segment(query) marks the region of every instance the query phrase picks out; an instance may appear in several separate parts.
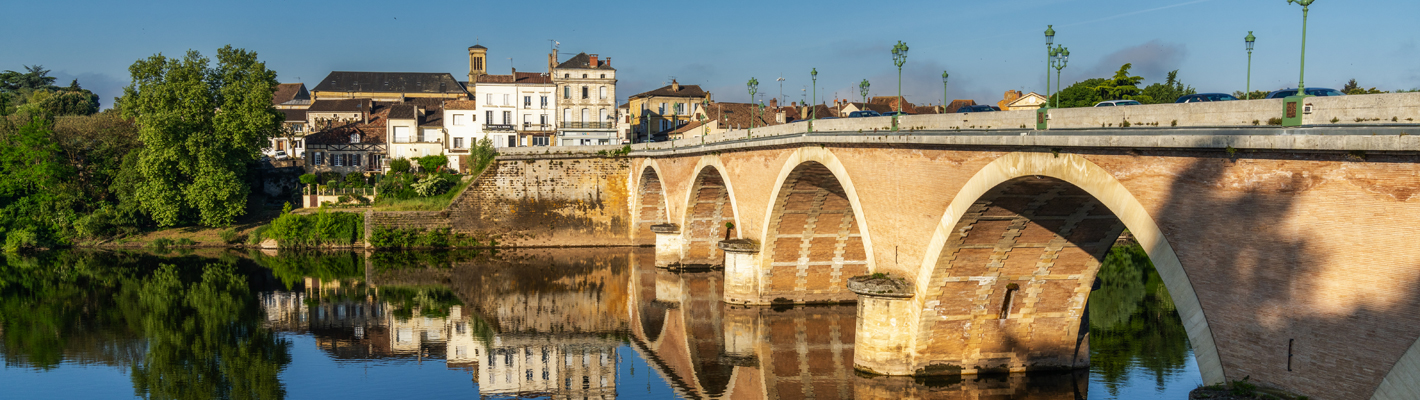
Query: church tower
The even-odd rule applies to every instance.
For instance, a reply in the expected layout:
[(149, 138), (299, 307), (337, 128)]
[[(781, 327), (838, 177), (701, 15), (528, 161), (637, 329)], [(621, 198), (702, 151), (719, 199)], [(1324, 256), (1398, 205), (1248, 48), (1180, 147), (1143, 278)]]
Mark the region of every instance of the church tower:
[(471, 87), (476, 80), (476, 78), (487, 74), (486, 58), (487, 48), (477, 44), (468, 48), (469, 60), (469, 65), (468, 82)]

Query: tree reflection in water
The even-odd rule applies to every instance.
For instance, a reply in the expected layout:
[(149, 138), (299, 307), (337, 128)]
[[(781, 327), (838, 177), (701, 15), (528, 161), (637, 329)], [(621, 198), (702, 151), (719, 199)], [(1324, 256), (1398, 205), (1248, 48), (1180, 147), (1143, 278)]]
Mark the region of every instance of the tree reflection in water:
[(55, 368), (67, 358), (129, 367), (135, 395), (151, 399), (194, 399), (223, 398), (280, 399), (285, 393), (277, 374), (290, 362), (289, 343), (260, 326), (261, 309), (245, 277), (230, 263), (206, 264), (191, 258), (179, 259), (178, 265), (160, 264), (152, 257), (126, 254), (63, 252), (33, 257), (8, 256), (0, 267), (0, 323), (4, 330), (4, 355), (8, 365), (48, 369)]
[(1147, 370), (1154, 376), (1157, 389), (1162, 391), (1170, 378), (1185, 372), (1185, 365), (1190, 356), (1190, 345), (1169, 293), (1143, 248), (1136, 243), (1119, 244), (1112, 248), (1102, 265), (1098, 277), (1099, 288), (1090, 294), (1088, 314), (1091, 355), (1091, 371), (1112, 395), (1118, 395), (1119, 391), (1126, 383), (1130, 370)]

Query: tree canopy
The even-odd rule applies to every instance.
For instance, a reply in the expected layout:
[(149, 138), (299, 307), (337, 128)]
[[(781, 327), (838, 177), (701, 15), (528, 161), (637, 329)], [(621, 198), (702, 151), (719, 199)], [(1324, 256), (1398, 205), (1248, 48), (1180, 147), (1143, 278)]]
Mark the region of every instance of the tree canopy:
[(1187, 95), (1196, 94), (1197, 92), (1193, 87), (1185, 85), (1177, 78), (1179, 71), (1175, 70), (1168, 73), (1165, 82), (1152, 84), (1143, 89), (1142, 94), (1149, 97), (1150, 102), (1140, 101), (1146, 103), (1158, 104), (1165, 103), (1173, 103), (1179, 98)]
[(97, 95), (81, 87), (76, 79), (66, 87), (53, 86), (57, 78), (48, 75), (50, 71), (39, 65), (30, 66), (25, 65), (25, 72), (7, 71), (0, 72), (0, 115), (42, 112), (56, 116), (89, 115), (99, 112), (99, 100)]
[(1111, 100), (1137, 100), (1143, 103), (1151, 103), (1153, 99), (1142, 95), (1142, 91), (1138, 86), (1145, 79), (1139, 76), (1131, 76), (1129, 71), (1132, 67), (1132, 64), (1126, 62), (1116, 74), (1111, 78), (1106, 80), (1095, 88), (1098, 95), (1106, 101)]
[(119, 102), (123, 115), (136, 121), (143, 146), (137, 153), (136, 168), (140, 178), (134, 193), (143, 210), (161, 226), (172, 226), (187, 222), (197, 222), (209, 226), (227, 226), (244, 213), (250, 188), (245, 182), (248, 164), (258, 159), (262, 147), (280, 132), (282, 117), (269, 103), (276, 86), (275, 73), (258, 60), (256, 53), (227, 46), (218, 50), (216, 66), (196, 51), (190, 51), (182, 58), (169, 58), (160, 54), (135, 62), (130, 68), (132, 80)]

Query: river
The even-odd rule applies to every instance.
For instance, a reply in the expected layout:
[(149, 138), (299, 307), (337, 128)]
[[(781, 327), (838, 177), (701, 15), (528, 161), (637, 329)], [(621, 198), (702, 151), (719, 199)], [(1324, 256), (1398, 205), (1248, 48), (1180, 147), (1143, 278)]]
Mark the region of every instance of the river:
[(164, 254), (77, 250), (6, 256), (0, 264), (0, 398), (168, 399), (459, 398), (646, 399), (681, 398), (787, 399), (892, 398), (971, 399), (1184, 399), (1202, 380), (1168, 293), (1140, 247), (1123, 243), (1110, 251), (1089, 302), (1091, 368), (1072, 372), (922, 378), (866, 376), (852, 370), (855, 305), (748, 307), (720, 303), (721, 271), (673, 272), (655, 268), (652, 249), (574, 249), (355, 253), (186, 250)]

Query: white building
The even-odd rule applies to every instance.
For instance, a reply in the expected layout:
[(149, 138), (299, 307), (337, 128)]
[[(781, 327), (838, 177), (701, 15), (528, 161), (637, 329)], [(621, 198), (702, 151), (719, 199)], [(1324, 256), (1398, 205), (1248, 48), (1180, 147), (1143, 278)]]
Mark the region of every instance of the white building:
[(552, 78), (557, 88), (556, 105), (561, 117), (558, 128), (556, 145), (597, 145), (620, 144), (621, 140), (616, 129), (616, 70), (610, 66), (610, 58), (600, 59), (598, 55), (581, 53), (557, 65), (558, 54), (555, 49), (549, 56), (549, 68), (552, 72)]
[(483, 118), (482, 130), (493, 140), (495, 147), (550, 146), (556, 123), (555, 86), (546, 74), (534, 73), (520, 73), (515, 71), (510, 75), (482, 75), (475, 77), (474, 90), (478, 109), (476, 114)]
[(479, 141), (487, 136), (479, 119), (476, 101), (472, 100), (445, 101), (443, 108), (443, 119), (444, 129), (448, 137), (446, 152), (449, 159), (450, 168), (462, 171), (462, 158), (468, 156), (471, 148), (477, 145)]

